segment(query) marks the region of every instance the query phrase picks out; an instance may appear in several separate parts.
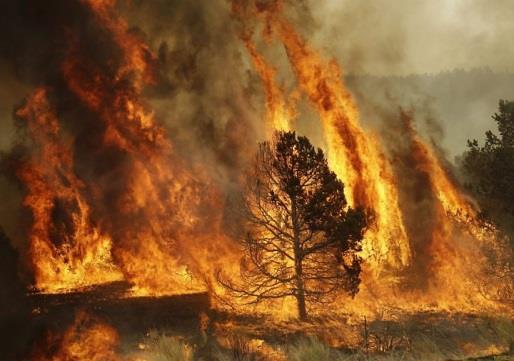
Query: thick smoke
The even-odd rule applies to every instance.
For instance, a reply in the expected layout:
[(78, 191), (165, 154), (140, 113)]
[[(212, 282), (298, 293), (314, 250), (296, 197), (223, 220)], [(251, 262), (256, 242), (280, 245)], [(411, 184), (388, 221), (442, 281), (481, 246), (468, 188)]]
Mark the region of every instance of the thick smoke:
[[(118, 10), (131, 26), (130, 31), (150, 46), (156, 81), (145, 90), (144, 97), (160, 122), (167, 128), (176, 157), (191, 172), (208, 173), (224, 198), (237, 191), (239, 179), (259, 140), (264, 138), (264, 101), (262, 87), (240, 40), (241, 24), (233, 20), (229, 1), (141, 1), (120, 2)], [(0, 19), (0, 74), (5, 75), (0, 95), (5, 94), (0, 108), (1, 128), (0, 146), (6, 151), (13, 144), (26, 153), (33, 151), (24, 137), (23, 128), (16, 129), (11, 119), (12, 112), (35, 87), (46, 86), (52, 88), (52, 100), (65, 133), (75, 140), (75, 168), (80, 177), (102, 188), (101, 203), (96, 205), (94, 216), (112, 223), (114, 237), (123, 225), (104, 216), (117, 213), (116, 204), (127, 186), (127, 170), (131, 164), (125, 153), (110, 148), (97, 149), (106, 126), (94, 119), (97, 115), (78, 101), (63, 77), (63, 64), (75, 46), (84, 62), (83, 67), (112, 75), (113, 65), (120, 62), (122, 55), (112, 39), (94, 20), (90, 11), (78, 0), (54, 0), (47, 2), (32, 0), (12, 1), (7, 4)], [(480, 1), (458, 3), (449, 8), (441, 2), (334, 2), (305, 1), (286, 3), (288, 17), (327, 55), (333, 55), (342, 63), (346, 73), (367, 73), (384, 75), (432, 72), (457, 67), (470, 68), (489, 64), (494, 70), (513, 70), (509, 63), (511, 57), (494, 57), (500, 47), (499, 41), (487, 39), (502, 39), (508, 12), (496, 13)], [(379, 130), (389, 149), (397, 173), (402, 175), (400, 184), (402, 208), (411, 216), (406, 225), (417, 257), (415, 273), (422, 279), (413, 280), (420, 286), (430, 266), (426, 257), (435, 203), (428, 186), (427, 176), (415, 169), (408, 144), (395, 144), (399, 134), (405, 133), (399, 115), (389, 113), (400, 105), (415, 108), (418, 119), (427, 119), (419, 129), (439, 143), (445, 134), (460, 144), (443, 144), (456, 154), (466, 139), (453, 137), (463, 129), (484, 130), (478, 124), (489, 111), (491, 98), (481, 101), (481, 93), (460, 92), (460, 98), (440, 91), (454, 83), (457, 89), (472, 89), (477, 83), (471, 82), (463, 86), (459, 79), (444, 75), (438, 84), (433, 78), (354, 77), (350, 79), (351, 89), (357, 97), (367, 124)], [(0, 189), (5, 200), (0, 209), (0, 222), (21, 249), (26, 238), (18, 219), (27, 220), (27, 215), (20, 217), (21, 190), (2, 179)], [(279, 79), (289, 93), (296, 87), (284, 49), (274, 44), (264, 53), (283, 75)], [(315, 115), (302, 99), (297, 128), (321, 144), (319, 125), (313, 127)], [(466, 38), (466, 20), (474, 20), (481, 11), (488, 20)], [(471, 100), (476, 103), (471, 121), (456, 123), (454, 116), (461, 113)], [(443, 36), (444, 29), (453, 28), (451, 37)], [(209, 222), (209, 214), (219, 211), (208, 209), (205, 224)], [(89, 82), (88, 74), (85, 70), (81, 80)], [(130, 223), (138, 223), (139, 217), (135, 214)], [(499, 22), (493, 26), (490, 19), (495, 16)], [(440, 103), (441, 97), (454, 103)], [(10, 152), (9, 160), (20, 153)], [(502, 9), (503, 1), (494, 9)], [(105, 89), (110, 94), (117, 89)], [(480, 136), (464, 132), (465, 136)], [(447, 43), (438, 44), (443, 37)]]
[[(132, 32), (145, 41), (155, 55), (156, 82), (146, 89), (145, 97), (158, 120), (166, 126), (176, 154), (192, 168), (212, 174), (212, 178), (227, 192), (237, 189), (238, 178), (257, 141), (264, 137), (260, 120), (262, 116), (262, 96), (256, 76), (251, 71), (231, 19), (229, 3), (220, 0), (210, 2), (154, 1), (119, 2), (118, 10), (127, 20)], [(6, 153), (13, 146), (31, 151), (23, 130), (23, 125), (17, 129), (12, 114), (35, 87), (44, 86), (52, 89), (54, 103), (64, 131), (75, 141), (75, 169), (84, 179), (95, 179), (112, 190), (106, 192), (115, 200), (119, 191), (123, 191), (124, 155), (114, 151), (104, 151), (100, 154), (94, 150), (104, 131), (103, 125), (70, 93), (63, 78), (63, 64), (74, 46), (104, 73), (109, 74), (121, 55), (102, 28), (97, 25), (87, 7), (79, 1), (56, 1), (44, 2), (24, 0), (8, 2), (3, 9), (0, 30), (1, 74), (5, 74), (1, 88), (3, 94), (0, 115), (2, 119), (0, 145)], [(2, 223), (19, 247), (24, 247), (25, 234), (20, 209), (22, 189), (2, 176), (1, 188), (4, 201), (1, 207)], [(10, 153), (3, 165), (8, 164), (17, 153)], [(12, 175), (12, 167), (6, 171)]]
[[(358, 96), (359, 106), (367, 112), (364, 121), (379, 122), (379, 114), (373, 113), (373, 104), (391, 107), (399, 105), (405, 108), (415, 107), (418, 115), (425, 117), (424, 111), (429, 109), (432, 116), (441, 123), (446, 137), (437, 140), (449, 153), (451, 157), (458, 155), (465, 149), (467, 139), (481, 138), (486, 130), (494, 126), (490, 116), (497, 110), (498, 99), (514, 99), (514, 92), (511, 85), (514, 78), (514, 50), (508, 46), (514, 26), (511, 20), (514, 12), (511, 2), (507, 0), (413, 1), (406, 0), (392, 1), (381, 0), (345, 1), (328, 0), (318, 1), (308, 1), (316, 31), (307, 30), (310, 38), (329, 55), (339, 60), (346, 74), (353, 75), (349, 86)], [(421, 132), (426, 134), (423, 126), (419, 124)], [(391, 96), (395, 98), (395, 104), (391, 104)]]
[(251, 144), (263, 137), (259, 119), (262, 114), (260, 97), (256, 79), (246, 58), (231, 17), (230, 4), (222, 0), (204, 2), (165, 1), (137, 2), (124, 10), (129, 22), (137, 26), (145, 33), (152, 48), (157, 50), (159, 65), (160, 84), (150, 91), (148, 95), (157, 114), (167, 125), (180, 153), (194, 161), (201, 161), (214, 166), (213, 172), (231, 182), (238, 176), (232, 170), (240, 170), (246, 152), (251, 153), (253, 149)]
[(514, 25), (511, 20), (514, 13), (514, 9), (510, 0), (498, 0), (418, 1), (400, 0), (392, 2), (385, 0), (342, 1), (330, 0), (316, 1), (309, 1), (309, 7), (318, 26), (315, 36), (318, 43), (323, 45), (345, 65), (348, 73), (368, 74), (385, 76), (432, 73), (457, 68), (467, 69), (488, 67), (497, 72), (514, 71), (514, 50), (507, 47)]

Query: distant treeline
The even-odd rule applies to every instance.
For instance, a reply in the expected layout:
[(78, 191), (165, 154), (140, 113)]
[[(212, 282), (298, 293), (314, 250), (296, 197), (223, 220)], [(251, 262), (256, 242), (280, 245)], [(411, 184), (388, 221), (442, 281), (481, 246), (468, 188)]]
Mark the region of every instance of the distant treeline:
[[(376, 123), (387, 121), (387, 117), (393, 116), (399, 106), (415, 110), (418, 129), (426, 135), (434, 131), (434, 123), (440, 125), (440, 134), (436, 134), (440, 145), (449, 152), (450, 158), (461, 153), (465, 150), (468, 139), (481, 138), (486, 130), (491, 129), (494, 123), (490, 116), (497, 110), (499, 99), (514, 99), (514, 73), (502, 73), (494, 72), (487, 68), (480, 68), (469, 70), (458, 69), (432, 74), (418, 74), (403, 76), (349, 75), (346, 80), (357, 99), (365, 121)], [(431, 126), (427, 126), (427, 120), (430, 120)]]

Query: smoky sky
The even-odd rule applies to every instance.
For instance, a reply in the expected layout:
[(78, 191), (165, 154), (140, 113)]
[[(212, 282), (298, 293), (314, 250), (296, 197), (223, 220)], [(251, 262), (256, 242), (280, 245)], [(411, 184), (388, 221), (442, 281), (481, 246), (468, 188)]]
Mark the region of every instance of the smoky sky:
[(327, 56), (333, 56), (342, 66), (344, 73), (352, 78), (348, 83), (350, 89), (356, 96), (365, 122), (387, 124), (387, 120), (378, 109), (393, 109), (397, 106), (416, 109), (416, 127), (427, 139), (434, 136), (426, 125), (428, 119), (439, 124), (441, 132), (435, 136), (435, 141), (446, 151), (450, 161), (466, 150), (467, 139), (484, 139), (484, 133), (496, 126), (490, 117), (497, 111), (499, 99), (514, 100), (514, 89), (511, 85), (514, 78), (514, 49), (509, 46), (514, 29), (514, 7), (511, 0), (359, 0), (308, 0), (308, 6), (312, 20), (311, 28), (303, 33)]
[[(229, 189), (234, 186), (244, 164), (242, 159), (253, 152), (252, 146), (260, 139), (257, 127), (261, 107), (252, 99), (261, 97), (252, 85), (255, 75), (249, 72), (249, 63), (243, 59), (239, 40), (231, 27), (229, 4), (223, 1), (197, 4), (181, 1), (129, 2), (119, 2), (117, 12), (127, 20), (129, 30), (145, 41), (155, 55), (156, 83), (147, 89), (144, 97), (149, 109), (154, 112), (159, 122), (165, 125), (177, 155), (193, 166), (209, 170), (221, 189)], [(93, 145), (103, 129), (70, 92), (63, 78), (62, 65), (73, 43), (79, 49), (80, 54), (112, 78), (112, 64), (116, 64), (119, 54), (109, 37), (93, 18), (82, 1), (54, 0), (45, 3), (32, 0), (10, 1), (4, 9), (0, 23), (0, 72), (2, 76), (0, 113), (1, 123), (0, 149), (10, 157), (11, 147), (25, 142), (23, 130), (13, 118), (14, 111), (22, 105), (33, 89), (43, 86), (51, 90), (62, 128), (73, 135), (75, 143), (74, 153), (76, 169), (84, 177), (89, 177), (92, 169), (98, 169)], [(4, 173), (0, 180), (0, 192), (4, 201), (0, 206), (0, 224), (17, 245), (24, 241), (20, 229), (22, 189), (14, 181), (13, 170), (3, 168)], [(123, 161), (114, 164), (109, 157), (103, 157), (103, 173), (123, 167)]]
[[(384, 116), (384, 109), (396, 109), (400, 106), (416, 110), (416, 126), (426, 138), (433, 138), (452, 157), (463, 152), (467, 139), (480, 138), (493, 124), (490, 118), (500, 98), (514, 98), (510, 72), (514, 71), (514, 51), (508, 42), (514, 29), (514, 8), (508, 0), (430, 1), (340, 0), (286, 1), (286, 14), (302, 34), (325, 56), (337, 58), (346, 75), (371, 74), (377, 77), (354, 77), (347, 83), (357, 99), (366, 125), (386, 126), (390, 115)], [(118, 11), (126, 20), (131, 31), (138, 34), (150, 47), (157, 59), (158, 83), (145, 91), (145, 98), (159, 121), (165, 124), (178, 154), (192, 163), (202, 163), (224, 187), (233, 187), (258, 142), (263, 140), (264, 96), (261, 83), (238, 36), (238, 27), (230, 13), (230, 2), (226, 0), (198, 1), (170, 0), (119, 1)], [(34, 88), (43, 85), (61, 87), (60, 64), (69, 44), (69, 30), (79, 29), (92, 56), (101, 56), (101, 47), (95, 45), (95, 32), (78, 0), (8, 0), (0, 13), (0, 149), (7, 152), (18, 137), (11, 114)], [(4, 200), (0, 208), (1, 224), (10, 235), (16, 233), (15, 208), (19, 207), (21, 194), (1, 176), (0, 187)], [(261, 50), (279, 70), (278, 78), (290, 91), (295, 86), (284, 50), (276, 44), (270, 50), (264, 45)], [(299, 104), (299, 130), (316, 138), (315, 115), (304, 102)], [(471, 69), (488, 66), (489, 73), (454, 76), (439, 73), (457, 68)], [(409, 78), (404, 75), (438, 73), (439, 78)]]
[(514, 49), (509, 45), (514, 31), (514, 6), (511, 0), (365, 0), (355, 1), (349, 0), (310, 0), (309, 3), (318, 31), (313, 34), (317, 42), (325, 47), (328, 53), (336, 56), (344, 65), (347, 73), (383, 75), (399, 75), (431, 73), (458, 68), (469, 69), (479, 67), (488, 67), (497, 72), (514, 71)]
[[(512, 1), (506, 0), (398, 1), (371, 0), (351, 1), (347, 0), (287, 1), (286, 12), (299, 29), (325, 56), (337, 58), (346, 74), (368, 74), (382, 76), (434, 73), (458, 68), (467, 69), (486, 67), (497, 73), (514, 72), (514, 50), (508, 45), (514, 29)], [(119, 1), (119, 10), (133, 30), (142, 33), (154, 52), (159, 55), (163, 83), (149, 95), (162, 121), (170, 125), (188, 124), (187, 128), (176, 125), (173, 134), (184, 143), (196, 142), (198, 134), (207, 132), (200, 144), (219, 148), (219, 138), (228, 122), (236, 122), (243, 112), (254, 124), (262, 114), (262, 89), (242, 46), (230, 14), (230, 2), (226, 0), (194, 2), (177, 0), (169, 1)], [(58, 66), (60, 51), (66, 47), (66, 26), (80, 18), (78, 2), (53, 0), (46, 2), (8, 0), (1, 14), (0, 57), (0, 123), (0, 149), (8, 149), (13, 133), (11, 117), (13, 107)], [(389, 85), (382, 81), (371, 94), (368, 88), (367, 102), (373, 103), (385, 93), (397, 90), (400, 105), (408, 107), (415, 106), (417, 101), (405, 100), (415, 94), (425, 106), (430, 98), (434, 109), (444, 126), (446, 136), (441, 140), (453, 156), (463, 151), (467, 139), (481, 137), (491, 124), (490, 117), (500, 99), (514, 96), (507, 87), (492, 80), (479, 80), (462, 86), (451, 84), (429, 87)], [(445, 106), (439, 101), (441, 89), (452, 94), (461, 106)], [(279, 56), (270, 54), (282, 73), (289, 71)], [(470, 94), (469, 87), (483, 88), (482, 94)], [(229, 153), (221, 156), (227, 161), (238, 162)], [(361, 84), (354, 82), (351, 90), (358, 94)], [(448, 88), (458, 86), (455, 96)], [(259, 133), (255, 127), (249, 131)]]

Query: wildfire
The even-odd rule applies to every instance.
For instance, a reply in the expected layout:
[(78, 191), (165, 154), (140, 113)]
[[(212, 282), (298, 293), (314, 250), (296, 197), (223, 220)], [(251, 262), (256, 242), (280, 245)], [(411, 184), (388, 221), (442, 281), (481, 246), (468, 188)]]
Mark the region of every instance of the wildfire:
[[(380, 268), (389, 264), (400, 268), (409, 264), (410, 250), (398, 202), (398, 196), (392, 173), (382, 152), (378, 141), (374, 135), (367, 133), (361, 128), (357, 109), (351, 94), (343, 87), (341, 70), (335, 61), (325, 61), (303, 40), (281, 13), (282, 6), (280, 2), (258, 9), (266, 12), (267, 29), (274, 30), (287, 51), (288, 58), (301, 88), (318, 113), (323, 127), (327, 149), (329, 164), (339, 177), (343, 179), (348, 190), (346, 196), (350, 205), (371, 209), (375, 218), (374, 226), (367, 232), (363, 255), (369, 259), (374, 258), (375, 266), (374, 270), (380, 273)], [(252, 59), (260, 59), (259, 64), (264, 62), (253, 45), (249, 50)], [(268, 82), (268, 73), (261, 70), (261, 66), (256, 66), (265, 84)], [(234, 11), (242, 16), (242, 8), (235, 6)], [(269, 98), (274, 93), (269, 91), (267, 103), (275, 104)]]
[[(30, 360), (35, 361), (66, 361), (70, 360), (79, 361), (120, 361), (123, 359), (115, 353), (119, 343), (119, 337), (117, 331), (106, 323), (96, 319), (83, 311), (79, 311), (76, 316), (74, 323), (59, 337), (51, 337), (44, 350), (37, 350)], [(56, 344), (56, 348), (48, 346)]]
[[(491, 251), (499, 251), (493, 244), (501, 244), (494, 230), (477, 222), (477, 209), (459, 190), (457, 186), (432, 149), (419, 137), (414, 128), (409, 114), (402, 114), (406, 135), (410, 142), (410, 151), (417, 165), (417, 171), (425, 175), (429, 182), (431, 190), (437, 201), (434, 214), (435, 223), (432, 229), (432, 241), (429, 248), (432, 259), (432, 270), (434, 274), (432, 284), (432, 292), (441, 295), (450, 293), (454, 299), (476, 298), (477, 288), (472, 286), (474, 282), (488, 283), (492, 285), (497, 284), (499, 280), (490, 277), (484, 267), (487, 263), (483, 248), (487, 244)], [(505, 259), (506, 254), (499, 253), (494, 256), (498, 259)]]
[(271, 134), (274, 130), (287, 131), (291, 129), (291, 123), (295, 115), (294, 108), (289, 104), (287, 104), (283, 90), (277, 85), (275, 77), (277, 71), (271, 65), (267, 63), (263, 56), (258, 52), (255, 45), (249, 36), (244, 36), (243, 39), (245, 45), (256, 69), (259, 74), (265, 89), (267, 114), (267, 124)]
[[(28, 133), (39, 150), (39, 154), (34, 155), (30, 160), (19, 167), (18, 176), (27, 186), (27, 193), (23, 203), (32, 211), (33, 223), (29, 233), (30, 244), (29, 251), (37, 287), (41, 290), (51, 292), (98, 283), (113, 281), (121, 278), (121, 273), (113, 266), (110, 252), (112, 240), (91, 223), (89, 206), (83, 195), (86, 186), (74, 173), (73, 156), (69, 145), (63, 142), (58, 120), (47, 98), (47, 90), (41, 87), (33, 93), (25, 106), (17, 111), (16, 116), (26, 122)], [(60, 213), (58, 223), (51, 222), (54, 213)]]
[[(465, 307), (472, 308), (491, 303), (479, 293), (475, 283), (492, 283), (498, 285), (502, 281), (489, 277), (485, 269), (487, 261), (482, 248), (486, 243), (490, 246), (501, 243), (493, 231), (478, 222), (476, 206), (462, 193), (430, 146), (423, 141), (415, 131), (410, 120), (405, 123), (405, 136), (410, 143), (410, 151), (416, 165), (416, 171), (426, 177), (435, 200), (433, 207), (434, 224), (428, 229), (430, 242), (422, 251), (429, 254), (416, 254), (414, 235), (409, 235), (405, 226), (405, 220), (409, 215), (400, 205), (400, 191), (391, 163), (384, 154), (378, 136), (362, 127), (355, 101), (343, 83), (341, 67), (334, 61), (325, 60), (299, 35), (283, 14), (283, 3), (279, 0), (265, 3), (259, 2), (251, 5), (233, 0), (233, 12), (240, 21), (252, 23), (254, 17), (262, 20), (265, 38), (269, 39), (273, 35), (284, 48), (299, 85), (308, 100), (317, 111), (322, 125), (330, 166), (345, 183), (346, 195), (350, 205), (371, 209), (375, 220), (365, 236), (363, 254), (366, 261), (365, 272), (361, 291), (355, 303), (357, 312), (367, 309), (378, 309), (379, 304), (394, 304), (400, 307), (417, 307), (432, 304), (442, 307)], [(397, 276), (410, 272), (420, 260), (425, 260), (425, 275), (428, 286), (421, 291), (404, 289), (391, 292), (404, 282)], [(247, 47), (250, 57), (259, 61), (255, 66), (264, 83), (269, 81), (269, 73), (262, 70), (261, 64), (266, 62), (254, 46)], [(267, 104), (274, 104), (272, 98), (273, 92), (267, 91)], [(382, 271), (393, 269), (392, 277)], [(496, 257), (509, 259), (497, 251)], [(277, 104), (281, 103), (281, 94), (277, 94)]]
[[(34, 217), (30, 257), (35, 266), (35, 286), (42, 292), (63, 292), (78, 287), (124, 278), (134, 285), (132, 295), (148, 294), (155, 295), (202, 291), (207, 288), (205, 271), (220, 260), (219, 253), (229, 257), (234, 251), (218, 228), (220, 213), (212, 212), (217, 216), (199, 217), (205, 208), (213, 209), (222, 205), (210, 183), (209, 177), (201, 169), (191, 170), (176, 156), (166, 131), (157, 121), (142, 97), (143, 87), (153, 82), (152, 65), (154, 57), (147, 45), (129, 31), (127, 24), (114, 12), (115, 1), (82, 1), (91, 12), (92, 20), (106, 35), (106, 39), (117, 54), (114, 60), (109, 59), (107, 66), (100, 61), (92, 61), (76, 39), (71, 35), (68, 54), (62, 66), (62, 73), (69, 90), (78, 98), (81, 105), (87, 109), (89, 122), (94, 121), (91, 137), (98, 137), (98, 142), (90, 154), (94, 162), (112, 162), (97, 169), (93, 177), (80, 179), (74, 174), (72, 144), (67, 148), (59, 144), (59, 120), (50, 113), (50, 104), (45, 98), (46, 91), (38, 91), (23, 109), (18, 110), (18, 116), (29, 120), (29, 134), (40, 147), (40, 152), (30, 165), (19, 168), (19, 176), (29, 192), (24, 204), (33, 210)], [(72, 233), (62, 228), (61, 247), (55, 246), (49, 233), (57, 225), (53, 214), (60, 200), (66, 201), (63, 210), (71, 212), (75, 227)], [(98, 227), (91, 226), (90, 212), (94, 214)], [(104, 262), (106, 267), (96, 267)]]
[[(65, 132), (53, 104), (54, 90), (39, 88), (15, 114), (24, 121), (35, 150), (18, 168), (17, 175), (26, 187), (25, 205), (32, 213), (29, 254), (37, 289), (46, 292), (63, 292), (78, 287), (123, 279), (133, 284), (132, 294), (162, 295), (207, 290), (220, 293), (213, 279), (213, 271), (222, 266), (227, 273), (237, 276), (240, 252), (223, 228), (223, 193), (213, 184), (213, 174), (180, 158), (167, 131), (145, 101), (144, 89), (155, 82), (156, 58), (147, 44), (129, 30), (128, 24), (116, 13), (115, 0), (82, 0), (94, 26), (102, 31), (104, 45), (114, 54), (108, 60), (92, 57), (72, 31), (61, 72), (66, 89), (84, 115), (83, 123), (95, 145), (87, 144), (91, 171), (80, 172), (74, 163), (76, 140)], [(481, 247), (497, 240), (476, 221), (478, 210), (461, 191), (430, 146), (417, 134), (410, 120), (405, 122), (402, 134), (408, 141), (416, 172), (426, 178), (430, 194), (433, 198), (433, 225), (429, 230), (429, 244), (423, 250), (430, 279), (424, 293), (405, 291), (400, 284), (422, 255), (406, 225), (410, 215), (401, 205), (400, 174), (395, 173), (395, 164), (386, 157), (380, 136), (362, 126), (356, 103), (342, 80), (342, 70), (335, 61), (325, 59), (298, 33), (282, 12), (281, 1), (252, 4), (250, 11), (238, 1), (233, 1), (233, 14), (244, 22), (249, 17), (263, 20), (266, 40), (275, 40), (284, 48), (299, 89), (319, 116), (330, 166), (344, 183), (349, 205), (369, 209), (373, 220), (365, 236), (363, 255), (365, 262), (362, 290), (357, 299), (359, 305), (377, 301), (375, 296), (393, 304), (437, 303), (462, 306), (464, 302), (480, 305), (478, 294), (470, 286), (476, 281), (494, 283), (499, 281), (485, 277), (482, 268), (487, 261)], [(289, 97), (277, 81), (277, 68), (262, 55), (253, 39), (254, 32), (246, 30), (241, 37), (254, 67), (261, 78), (265, 94), (267, 130), (287, 130), (295, 128), (297, 93)], [(481, 266), (472, 269), (469, 263)]]

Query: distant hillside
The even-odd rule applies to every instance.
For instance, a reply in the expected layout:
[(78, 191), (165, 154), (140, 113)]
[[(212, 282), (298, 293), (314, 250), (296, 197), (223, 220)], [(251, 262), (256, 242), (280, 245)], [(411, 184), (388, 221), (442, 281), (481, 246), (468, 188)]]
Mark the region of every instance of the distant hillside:
[(466, 139), (483, 139), (485, 130), (493, 128), (492, 114), (497, 111), (499, 99), (509, 99), (514, 100), (514, 74), (504, 73), (494, 73), (487, 69), (475, 69), (469, 71), (457, 70), (435, 74), (413, 75), (402, 77), (394, 76), (388, 77), (366, 76), (348, 76), (347, 81), (348, 85), (355, 94), (363, 113), (363, 118), (371, 122), (384, 121), (395, 112), (398, 106), (416, 109), (417, 117), (417, 125), (423, 133), (434, 131), (434, 124), (427, 126), (425, 119), (430, 118), (440, 125), (444, 135), (441, 146), (448, 151), (451, 158), (461, 153), (466, 148)]

